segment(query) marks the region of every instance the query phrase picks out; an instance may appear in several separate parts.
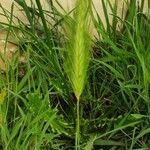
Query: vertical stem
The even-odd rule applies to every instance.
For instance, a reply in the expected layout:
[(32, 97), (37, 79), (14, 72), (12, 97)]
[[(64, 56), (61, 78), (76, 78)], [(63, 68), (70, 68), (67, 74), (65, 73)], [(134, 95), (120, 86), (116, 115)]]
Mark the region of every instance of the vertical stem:
[(79, 98), (77, 98), (77, 112), (76, 125), (76, 133), (75, 144), (75, 148), (76, 150), (80, 150), (80, 107)]

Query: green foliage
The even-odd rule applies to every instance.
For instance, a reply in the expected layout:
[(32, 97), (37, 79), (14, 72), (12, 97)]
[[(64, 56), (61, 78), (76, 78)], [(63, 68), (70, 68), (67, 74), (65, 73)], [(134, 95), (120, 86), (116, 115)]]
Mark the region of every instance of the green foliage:
[[(98, 10), (90, 6), (90, 1), (77, 1), (75, 8), (68, 13), (64, 10), (59, 1), (55, 1), (60, 8), (55, 8), (53, 0), (48, 1), (49, 11), (43, 10), (40, 0), (35, 0), (36, 8), (33, 2), (31, 6), (28, 6), (25, 0), (14, 0), (25, 14), (29, 23), (25, 24), (13, 14), (14, 5), (11, 8), (11, 13), (0, 6), (3, 11), (3, 15), (8, 19), (9, 23), (0, 22), (1, 29), (8, 32), (6, 39), (6, 47), (8, 42), (18, 45), (17, 51), (14, 55), (11, 62), (5, 61), (7, 67), (6, 71), (0, 71), (0, 149), (9, 150), (47, 149), (66, 150), (79, 149), (91, 150), (104, 149), (108, 150), (123, 149), (127, 150), (140, 149), (150, 149), (150, 130), (149, 126), (150, 120), (150, 84), (149, 80), (150, 70), (150, 41), (150, 21), (149, 10), (146, 15), (143, 10), (144, 5), (150, 6), (149, 0), (145, 0), (138, 6), (136, 0), (125, 1), (128, 6), (125, 18), (121, 18), (117, 16), (117, 0), (114, 5), (109, 1), (102, 0), (103, 10), (107, 27), (98, 14)], [(88, 33), (89, 25), (89, 16), (97, 33), (96, 38), (91, 41)], [(18, 60), (22, 54), (26, 56), (26, 62), (22, 63)], [(17, 26), (13, 24), (13, 18), (17, 18), (19, 22)], [(109, 18), (108, 6), (112, 12), (112, 19)], [(78, 100), (82, 93), (79, 109), (79, 100)], [(78, 117), (76, 121), (76, 110), (78, 111)], [(121, 25), (118, 29), (118, 24)]]

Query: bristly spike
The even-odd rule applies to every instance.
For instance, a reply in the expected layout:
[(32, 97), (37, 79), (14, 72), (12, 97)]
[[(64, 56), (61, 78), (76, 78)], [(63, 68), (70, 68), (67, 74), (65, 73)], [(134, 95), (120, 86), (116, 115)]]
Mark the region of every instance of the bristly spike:
[(91, 0), (77, 0), (76, 5), (77, 6), (75, 11), (74, 14), (74, 18), (73, 20), (69, 19), (67, 19), (67, 26), (66, 30), (68, 33), (68, 43), (66, 49), (65, 62), (64, 67), (70, 81), (77, 100), (79, 100), (84, 88), (85, 83), (87, 76), (87, 74), (86, 73), (88, 68), (90, 55), (89, 48), (90, 50), (90, 37), (88, 32), (89, 26), (89, 18), (88, 20), (91, 4)]

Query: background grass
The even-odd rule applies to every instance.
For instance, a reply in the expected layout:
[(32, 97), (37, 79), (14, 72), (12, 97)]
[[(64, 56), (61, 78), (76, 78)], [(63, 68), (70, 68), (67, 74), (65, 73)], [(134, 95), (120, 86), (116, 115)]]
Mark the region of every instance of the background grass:
[[(5, 72), (1, 72), (0, 77), (0, 148), (5, 150), (40, 149), (62, 149), (71, 150), (75, 148), (76, 116), (76, 100), (74, 92), (70, 83), (63, 65), (66, 57), (65, 53), (69, 38), (65, 31), (67, 23), (76, 22), (75, 18), (71, 16), (75, 9), (68, 13), (61, 13), (53, 6), (53, 1), (49, 1), (50, 11), (43, 10), (39, 0), (36, 0), (37, 9), (33, 4), (29, 7), (25, 1), (18, 0), (14, 1), (21, 6), (28, 19), (29, 23), (25, 24), (18, 18), (19, 26), (13, 25), (13, 13), (14, 5), (12, 5), (11, 14), (8, 19), (9, 23), (1, 22), (1, 30), (8, 30), (8, 36), (11, 32), (11, 40), (6, 37), (6, 47), (8, 42), (12, 42), (19, 46), (11, 61), (6, 63), (7, 68)], [(128, 7), (125, 19), (119, 18), (116, 13), (118, 5), (112, 5), (107, 1), (113, 13), (112, 23), (109, 19), (109, 15), (106, 5), (106, 1), (102, 0), (103, 8), (105, 15), (107, 27), (105, 28), (100, 16), (94, 16), (90, 11), (92, 22), (98, 35), (93, 41), (90, 48), (91, 55), (86, 77), (85, 87), (80, 99), (80, 147), (85, 150), (96, 149), (113, 150), (118, 149), (122, 150), (143, 149), (150, 149), (150, 143), (149, 139), (150, 133), (149, 122), (150, 109), (149, 82), (150, 68), (150, 26), (149, 13), (143, 14), (143, 6), (145, 2), (149, 9), (150, 5), (148, 0), (143, 0), (140, 6), (133, 0), (129, 3), (127, 2)], [(26, 63), (22, 63), (18, 60), (23, 53), (26, 58)], [(8, 16), (10, 14), (2, 7), (4, 13), (0, 15)], [(122, 28), (118, 31), (118, 23), (122, 23)]]

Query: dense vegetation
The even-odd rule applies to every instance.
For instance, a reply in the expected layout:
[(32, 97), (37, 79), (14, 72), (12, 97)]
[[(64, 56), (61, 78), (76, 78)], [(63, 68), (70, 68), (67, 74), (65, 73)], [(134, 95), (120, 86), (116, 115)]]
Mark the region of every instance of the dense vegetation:
[[(149, 12), (144, 15), (143, 10), (144, 2), (150, 9), (150, 2), (147, 0), (143, 0), (141, 5), (137, 6), (136, 0), (127, 3), (128, 7), (126, 15), (124, 19), (117, 17), (117, 2), (114, 6), (107, 1), (112, 11), (112, 23), (109, 19), (107, 10), (105, 0), (102, 1), (107, 26), (106, 28), (99, 15), (94, 16), (91, 1), (78, 0), (75, 9), (66, 14), (62, 7), (61, 13), (53, 6), (53, 0), (49, 1), (50, 11), (43, 10), (41, 5), (40, 0), (36, 0), (37, 9), (32, 3), (31, 7), (27, 6), (25, 1), (21, 0), (15, 0), (22, 8), (30, 24), (25, 24), (18, 18), (18, 26), (13, 25), (13, 11), (14, 5), (12, 5), (11, 15), (1, 6), (4, 13), (0, 15), (9, 16), (9, 24), (1, 22), (1, 30), (7, 30), (6, 47), (8, 42), (18, 45), (18, 49), (11, 61), (6, 61), (6, 70), (0, 72), (0, 149), (9, 150), (28, 150), (39, 149), (47, 150), (52, 149), (71, 150), (75, 149), (92, 150), (130, 150), (137, 149), (146, 150), (150, 149), (150, 78), (150, 21)], [(89, 25), (88, 18), (90, 16), (98, 36), (91, 39), (88, 32)], [(20, 62), (20, 56), (25, 56), (26, 62)], [(118, 22), (121, 26), (118, 31)]]

